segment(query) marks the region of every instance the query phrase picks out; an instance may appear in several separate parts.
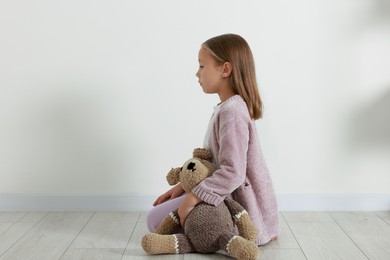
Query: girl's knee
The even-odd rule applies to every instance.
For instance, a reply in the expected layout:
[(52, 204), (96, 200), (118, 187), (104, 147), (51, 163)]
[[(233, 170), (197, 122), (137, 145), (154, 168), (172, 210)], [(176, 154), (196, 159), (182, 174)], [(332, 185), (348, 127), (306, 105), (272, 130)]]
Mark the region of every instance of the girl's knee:
[(154, 232), (157, 228), (159, 225), (168, 214), (174, 210), (178, 209), (179, 206), (184, 197), (182, 196), (177, 198), (176, 198), (163, 203), (156, 206), (149, 211), (147, 215), (147, 226), (150, 232)]
[(148, 212), (146, 220), (148, 230), (151, 232), (154, 232), (157, 228), (160, 222), (159, 223), (157, 219), (159, 218), (159, 217), (155, 209), (155, 207)]

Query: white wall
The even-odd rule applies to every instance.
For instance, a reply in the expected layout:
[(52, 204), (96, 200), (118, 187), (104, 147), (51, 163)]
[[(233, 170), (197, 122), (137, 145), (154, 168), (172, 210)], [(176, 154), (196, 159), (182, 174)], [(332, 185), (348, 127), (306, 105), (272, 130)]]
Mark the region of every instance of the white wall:
[(283, 1), (183, 1), (177, 0), (155, 1), (103, 1), (72, 0), (68, 1), (20, 1), (0, 1), (0, 193), (17, 194), (35, 193), (138, 194), (158, 194), (166, 190), (165, 174), (171, 167), (180, 165), (190, 156), (193, 148), (201, 146), (212, 108), (218, 101), (218, 96), (204, 94), (198, 85), (196, 77), (198, 48), (203, 41), (215, 35), (230, 32), (239, 33), (247, 39), (254, 53), (261, 93), (265, 106), (265, 117), (257, 123), (264, 154), (278, 193), (390, 193), (390, 7), (388, 2), (379, 0)]

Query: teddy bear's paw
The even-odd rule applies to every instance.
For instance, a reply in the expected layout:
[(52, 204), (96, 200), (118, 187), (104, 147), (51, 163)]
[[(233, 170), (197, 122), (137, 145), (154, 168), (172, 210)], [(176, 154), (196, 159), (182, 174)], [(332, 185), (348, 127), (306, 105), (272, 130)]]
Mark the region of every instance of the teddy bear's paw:
[(256, 260), (258, 257), (260, 252), (259, 249), (255, 243), (251, 241), (249, 241), (239, 236), (234, 236), (229, 242), (226, 248), (228, 253), (239, 260)]
[(174, 254), (178, 253), (177, 250), (177, 240), (175, 236), (173, 235), (163, 235), (151, 233), (146, 235), (142, 238), (142, 242), (141, 244), (145, 252), (149, 253), (150, 254)]

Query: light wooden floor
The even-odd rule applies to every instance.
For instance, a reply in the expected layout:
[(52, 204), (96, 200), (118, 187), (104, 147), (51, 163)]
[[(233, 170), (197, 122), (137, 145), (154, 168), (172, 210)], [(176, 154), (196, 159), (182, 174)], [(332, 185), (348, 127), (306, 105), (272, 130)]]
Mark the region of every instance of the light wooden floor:
[[(149, 256), (145, 254), (140, 246), (140, 239), (147, 231), (144, 212), (0, 212), (0, 259), (37, 259), (41, 260), (70, 259), (102, 259), (106, 260), (123, 259), (183, 259), (187, 260), (200, 259), (230, 259), (226, 255), (220, 254), (205, 255), (197, 254), (158, 256)], [(282, 233), (277, 240), (261, 247), (261, 254), (260, 259), (341, 259), (390, 259), (390, 212), (280, 212), (280, 218)]]

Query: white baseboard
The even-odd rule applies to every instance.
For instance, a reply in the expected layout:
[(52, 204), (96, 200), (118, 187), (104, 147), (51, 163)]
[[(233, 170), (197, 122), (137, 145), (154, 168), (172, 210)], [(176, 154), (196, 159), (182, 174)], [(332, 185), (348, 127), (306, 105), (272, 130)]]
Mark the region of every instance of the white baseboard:
[(134, 211), (147, 210), (151, 209), (156, 196), (146, 195), (124, 194), (37, 194), (0, 194), (0, 211)]
[[(152, 209), (152, 204), (157, 196), (153, 195), (118, 194), (40, 194), (0, 194), (0, 211), (141, 211)], [(362, 193), (346, 194), (328, 193), (330, 194), (310, 193), (281, 193), (277, 195), (279, 211), (386, 211), (390, 210), (390, 193), (371, 194)]]
[(278, 202), (278, 206), (281, 211), (386, 211), (390, 210), (390, 193), (317, 193), (284, 193), (282, 194), (277, 194)]

